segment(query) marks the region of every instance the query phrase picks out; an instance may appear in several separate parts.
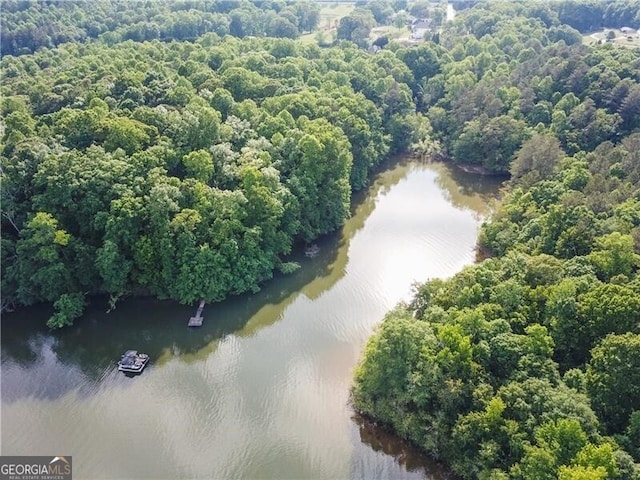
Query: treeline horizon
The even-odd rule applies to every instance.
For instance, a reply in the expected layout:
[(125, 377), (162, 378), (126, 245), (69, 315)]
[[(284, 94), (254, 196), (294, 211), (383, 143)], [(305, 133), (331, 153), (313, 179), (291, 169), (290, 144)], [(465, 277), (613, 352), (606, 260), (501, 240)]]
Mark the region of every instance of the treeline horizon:
[[(0, 56), (32, 54), (42, 47), (52, 48), (67, 42), (85, 43), (95, 41), (111, 45), (125, 41), (192, 41), (207, 33), (215, 33), (220, 36), (231, 35), (238, 38), (253, 36), (298, 39), (302, 34), (314, 32), (318, 28), (338, 28), (337, 40), (349, 40), (361, 46), (370, 43), (367, 38), (371, 29), (377, 25), (403, 25), (412, 18), (424, 18), (436, 21), (435, 26), (440, 26), (445, 13), (436, 3), (423, 0), (358, 0), (351, 2), (357, 9), (335, 25), (320, 25), (320, 5), (338, 5), (334, 2), (321, 2), (302, 0), (159, 0), (149, 3), (114, 0), (69, 0), (62, 2), (51, 0), (5, 0), (2, 5), (3, 27), (0, 33)], [(579, 0), (550, 0), (545, 2), (533, 2), (545, 6), (537, 11), (530, 9), (529, 13), (544, 22), (546, 26), (566, 24), (583, 34), (607, 28), (640, 28), (640, 6), (637, 0), (614, 0), (606, 2)], [(451, 2), (459, 11), (467, 9), (486, 0), (460, 0)]]

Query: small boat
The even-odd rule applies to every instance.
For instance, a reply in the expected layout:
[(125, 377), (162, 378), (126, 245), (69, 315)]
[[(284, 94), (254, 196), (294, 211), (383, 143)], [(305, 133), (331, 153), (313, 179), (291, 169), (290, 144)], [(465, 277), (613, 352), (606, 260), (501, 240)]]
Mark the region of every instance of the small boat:
[(304, 252), (306, 257), (312, 258), (316, 257), (320, 251), (320, 247), (316, 244), (313, 244), (306, 247)]
[(142, 372), (149, 360), (149, 356), (143, 353), (139, 353), (134, 350), (127, 350), (121, 357), (121, 359), (118, 363), (118, 370), (125, 372), (137, 373)]

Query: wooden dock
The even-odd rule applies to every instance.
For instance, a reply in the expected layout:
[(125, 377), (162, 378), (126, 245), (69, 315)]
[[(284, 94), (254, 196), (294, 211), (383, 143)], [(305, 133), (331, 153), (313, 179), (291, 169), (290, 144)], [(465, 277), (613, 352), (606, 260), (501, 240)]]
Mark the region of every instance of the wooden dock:
[(205, 299), (201, 300), (198, 308), (196, 312), (195, 316), (190, 318), (188, 324), (189, 327), (198, 327), (202, 326), (203, 320), (202, 312), (205, 304)]

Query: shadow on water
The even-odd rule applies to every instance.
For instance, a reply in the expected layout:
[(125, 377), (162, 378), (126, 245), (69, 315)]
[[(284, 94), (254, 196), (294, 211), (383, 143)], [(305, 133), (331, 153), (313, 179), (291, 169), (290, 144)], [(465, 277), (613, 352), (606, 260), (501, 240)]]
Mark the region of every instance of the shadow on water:
[[(149, 354), (151, 361), (148, 370), (178, 357), (187, 363), (207, 358), (217, 347), (219, 341), (227, 335), (250, 336), (279, 320), (288, 306), (301, 294), (312, 300), (318, 298), (338, 282), (345, 274), (349, 258), (349, 242), (362, 227), (376, 207), (378, 199), (405, 178), (412, 169), (421, 168), (416, 160), (402, 157), (386, 161), (380, 168), (381, 173), (372, 177), (370, 187), (353, 195), (351, 217), (339, 232), (318, 239), (319, 254), (313, 258), (305, 258), (302, 246), (289, 259), (300, 263), (302, 268), (290, 275), (278, 275), (263, 285), (260, 293), (235, 296), (219, 303), (205, 305), (203, 327), (187, 328), (187, 322), (194, 312), (196, 307), (180, 305), (172, 301), (162, 301), (149, 297), (128, 298), (119, 302), (114, 312), (106, 313), (107, 298), (95, 298), (83, 316), (72, 327), (53, 332), (44, 325), (52, 312), (51, 305), (38, 305), (3, 315), (1, 340), (3, 369), (11, 367), (3, 376), (6, 381), (3, 396), (6, 401), (14, 401), (26, 396), (56, 398), (79, 385), (88, 383), (97, 384), (109, 377), (123, 351), (133, 349)], [(437, 182), (456, 207), (474, 210), (479, 216), (488, 213), (480, 208), (489, 197), (494, 198), (499, 180), (466, 173), (445, 164), (432, 164), (439, 172)], [(19, 386), (20, 378), (30, 375), (39, 369), (45, 385), (36, 388)], [(61, 375), (65, 377), (66, 381), (50, 381)]]
[[(106, 314), (107, 298), (97, 298), (73, 327), (54, 332), (48, 330), (44, 323), (53, 311), (50, 306), (29, 307), (3, 316), (1, 325), (2, 367), (2, 402), (7, 411), (25, 414), (20, 401), (32, 399), (49, 401), (37, 418), (42, 418), (79, 403), (76, 397), (92, 399), (80, 411), (91, 410), (91, 424), (102, 424), (94, 419), (103, 414), (101, 409), (94, 414), (94, 406), (112, 408), (114, 399), (128, 398), (118, 390), (129, 389), (129, 396), (138, 393), (165, 400), (157, 385), (165, 385), (161, 375), (147, 375), (167, 364), (166, 373), (177, 363), (203, 362), (220, 347), (219, 353), (224, 353), (225, 346), (235, 346), (234, 337), (251, 337), (275, 324), (285, 316), (285, 312), (301, 295), (314, 301), (330, 291), (346, 274), (360, 256), (354, 252), (349, 264), (351, 241), (364, 226), (384, 194), (408, 177), (411, 172), (426, 168), (414, 159), (399, 158), (382, 164), (379, 173), (371, 178), (370, 187), (353, 195), (351, 217), (340, 232), (318, 239), (319, 253), (313, 258), (307, 258), (301, 245), (288, 260), (299, 262), (302, 268), (290, 275), (279, 275), (264, 284), (260, 292), (233, 297), (219, 303), (205, 305), (203, 327), (187, 328), (188, 319), (194, 314), (195, 306), (183, 306), (171, 301), (161, 301), (151, 298), (129, 298), (120, 302), (114, 311)], [(455, 478), (437, 463), (422, 454), (415, 447), (356, 414), (349, 431), (355, 445), (352, 477), (357, 478), (364, 471), (371, 474), (361, 478), (384, 478), (384, 472), (397, 471), (387, 466), (397, 464), (411, 474), (405, 478), (421, 477), (436, 480)], [(493, 199), (499, 182), (489, 178), (466, 174), (444, 164), (430, 164), (428, 168), (438, 171), (435, 181), (456, 208), (471, 211), (483, 218), (489, 212), (482, 200)], [(151, 360), (139, 380), (118, 372), (116, 362), (127, 348), (150, 354)], [(198, 406), (198, 398), (190, 390), (173, 398), (168, 393), (159, 415), (165, 415), (171, 405)], [(221, 403), (226, 397), (236, 399), (234, 391), (244, 392), (247, 378), (256, 379), (249, 370), (238, 370), (238, 385), (232, 384), (228, 393), (219, 395)], [(215, 362), (177, 371), (195, 371), (194, 376), (184, 379), (197, 385), (192, 391), (199, 392), (198, 378), (220, 367)], [(207, 407), (202, 427), (214, 426), (220, 420)], [(143, 422), (156, 418), (153, 413), (140, 417)], [(116, 423), (112, 431), (120, 431), (128, 426)], [(16, 426), (3, 440), (21, 430)], [(110, 390), (116, 395), (97, 395)], [(35, 436), (42, 436), (37, 423)], [(303, 362), (310, 365), (314, 359), (310, 357)], [(296, 321), (287, 314), (287, 329), (291, 320)], [(393, 458), (379, 461), (384, 454)], [(202, 391), (209, 395), (207, 384)], [(111, 427), (100, 426), (108, 433)], [(24, 445), (32, 440), (27, 436)], [(232, 409), (231, 416), (239, 413)]]
[(456, 208), (469, 209), (479, 216), (484, 217), (490, 214), (498, 195), (497, 193), (508, 177), (502, 176), (481, 175), (474, 173), (466, 172), (451, 162), (443, 162), (433, 161), (428, 163), (440, 173), (436, 180), (437, 185), (441, 188), (446, 197)]
[(402, 439), (361, 414), (354, 413), (352, 420), (358, 429), (361, 442), (377, 452), (381, 452), (394, 458), (395, 462), (408, 471), (423, 473), (425, 478), (431, 480), (454, 480), (458, 478), (444, 465), (439, 463), (426, 455), (412, 443)]
[(77, 319), (72, 327), (51, 332), (45, 325), (53, 310), (50, 305), (39, 305), (25, 308), (3, 315), (1, 340), (3, 368), (12, 363), (26, 375), (37, 365), (55, 375), (56, 367), (64, 368), (76, 381), (54, 382), (58, 385), (30, 391), (26, 388), (11, 389), (11, 383), (3, 391), (4, 400), (13, 401), (27, 395), (48, 398), (56, 398), (84, 383), (102, 381), (110, 370), (114, 369), (121, 353), (131, 348), (149, 354), (152, 359), (147, 370), (163, 364), (176, 357), (188, 362), (204, 359), (216, 349), (219, 340), (230, 334), (248, 336), (276, 322), (298, 295), (303, 294), (313, 301), (334, 285), (344, 276), (348, 258), (349, 242), (362, 227), (375, 208), (378, 196), (386, 192), (404, 178), (411, 167), (410, 160), (400, 159), (382, 168), (395, 167), (373, 177), (371, 187), (353, 195), (352, 216), (340, 232), (324, 236), (315, 242), (320, 248), (317, 256), (306, 258), (302, 247), (297, 248), (289, 260), (300, 262), (302, 268), (290, 275), (276, 274), (273, 279), (264, 284), (260, 292), (232, 297), (222, 302), (205, 305), (203, 327), (187, 328), (187, 321), (194, 314), (195, 308), (149, 297), (128, 298), (120, 301), (112, 312), (107, 313), (107, 298), (96, 296), (81, 318)]
[[(332, 235), (319, 240), (320, 252), (315, 258), (306, 258), (301, 251), (292, 257), (303, 267), (291, 275), (277, 275), (256, 294), (242, 294), (216, 304), (207, 304), (203, 312), (204, 322), (201, 328), (188, 328), (187, 321), (195, 313), (195, 307), (180, 305), (172, 301), (162, 301), (149, 297), (129, 298), (121, 301), (112, 312), (107, 313), (107, 299), (103, 297), (93, 298), (91, 305), (72, 327), (50, 332), (45, 324), (53, 309), (47, 305), (28, 307), (2, 317), (2, 367), (13, 361), (25, 371), (46, 361), (48, 369), (54, 363), (62, 364), (67, 369), (79, 369), (82, 378), (68, 384), (68, 389), (87, 381), (100, 381), (108, 369), (115, 368), (120, 355), (130, 348), (149, 354), (151, 361), (148, 370), (178, 356), (187, 361), (205, 358), (217, 345), (217, 341), (229, 334), (252, 334), (243, 330), (260, 311), (259, 325), (252, 325), (252, 331), (276, 322), (288, 304), (292, 302), (303, 287), (317, 278), (330, 277), (333, 264), (338, 252), (338, 235)], [(8, 400), (17, 400), (12, 392), (5, 387), (3, 397)], [(58, 396), (66, 393), (55, 387)]]

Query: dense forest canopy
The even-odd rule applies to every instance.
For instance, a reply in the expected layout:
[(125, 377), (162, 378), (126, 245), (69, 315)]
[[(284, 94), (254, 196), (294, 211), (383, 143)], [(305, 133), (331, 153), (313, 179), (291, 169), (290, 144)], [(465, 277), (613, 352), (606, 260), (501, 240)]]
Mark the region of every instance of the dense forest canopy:
[[(351, 192), (365, 187), (369, 172), (391, 151), (405, 150), (418, 134), (428, 130), (428, 119), (416, 114), (411, 89), (414, 74), (393, 50), (373, 56), (351, 44), (329, 50), (280, 38), (239, 38), (208, 33), (194, 41), (107, 42), (70, 42), (53, 49), (44, 48), (31, 55), (3, 56), (2, 216), (3, 304), (27, 305), (42, 301), (55, 302), (57, 312), (50, 322), (51, 327), (68, 324), (81, 313), (88, 294), (108, 293), (114, 302), (122, 295), (143, 293), (190, 303), (199, 299), (218, 301), (231, 294), (255, 290), (278, 269), (286, 272), (297, 266), (285, 261), (295, 241), (310, 241), (341, 226), (349, 214)], [(55, 9), (59, 3), (32, 6)], [(138, 4), (142, 12), (157, 5)]]
[[(194, 40), (203, 34), (212, 32), (221, 36), (230, 35), (240, 38), (248, 36), (265, 36), (294, 39), (319, 27), (321, 5), (331, 4), (305, 0), (160, 0), (131, 2), (116, 0), (4, 0), (2, 6), (1, 55), (19, 55), (32, 53), (43, 47), (51, 48), (66, 42), (86, 42), (97, 40), (109, 45), (128, 40), (140, 42), (154, 40), (168, 41)], [(605, 28), (618, 28), (622, 26), (640, 28), (640, 9), (637, 0), (614, 0), (605, 2), (594, 0), (561, 0), (550, 2), (522, 2), (517, 13), (542, 21), (546, 27), (569, 26), (583, 33)], [(414, 18), (429, 19), (435, 27), (442, 22), (445, 12), (440, 3), (421, 0), (409, 2), (405, 0), (357, 0), (353, 12), (340, 20), (337, 30), (337, 38), (349, 40), (366, 47), (371, 29), (378, 25), (402, 25)], [(473, 33), (480, 36), (489, 32), (503, 15), (509, 15), (512, 5), (501, 10), (491, 5), (491, 14), (481, 19), (471, 16), (467, 22)], [(458, 10), (467, 8), (483, 0), (457, 0), (453, 3)]]
[(318, 25), (320, 6), (315, 2), (300, 0), (296, 1), (200, 0), (170, 0), (136, 1), (88, 0), (50, 1), (8, 0), (3, 2), (3, 28), (0, 34), (3, 55), (19, 55), (33, 52), (42, 47), (53, 47), (66, 42), (85, 42), (95, 38), (109, 45), (128, 40), (138, 41), (159, 40), (166, 41), (194, 40), (206, 33), (212, 32), (222, 36), (229, 34), (240, 38), (247, 36), (268, 36), (286, 38), (298, 38), (301, 33), (313, 31)]
[[(319, 7), (311, 2), (200, 1), (3, 2), (2, 24), (2, 307), (53, 301), (52, 328), (67, 325), (79, 316), (90, 295), (148, 294), (185, 303), (220, 300), (231, 294), (254, 291), (277, 270), (288, 273), (298, 266), (286, 260), (296, 242), (308, 242), (341, 226), (349, 214), (351, 193), (366, 187), (369, 173), (390, 153), (411, 151), (427, 157), (433, 153), (512, 177), (501, 207), (481, 231), (479, 242), (491, 258), (452, 277), (417, 286), (413, 300), (390, 313), (370, 342), (355, 374), (354, 405), (449, 464), (464, 478), (578, 479), (637, 478), (640, 446), (640, 49), (608, 44), (585, 46), (581, 34), (602, 28), (640, 27), (640, 1), (466, 2), (453, 21), (438, 27), (443, 11), (426, 2), (361, 2), (336, 25), (336, 44), (326, 48), (293, 39), (317, 27)], [(410, 44), (369, 37), (374, 25), (438, 17), (425, 42)]]

